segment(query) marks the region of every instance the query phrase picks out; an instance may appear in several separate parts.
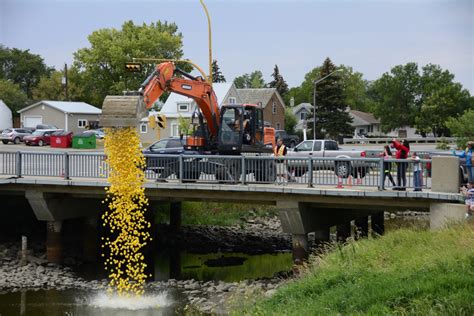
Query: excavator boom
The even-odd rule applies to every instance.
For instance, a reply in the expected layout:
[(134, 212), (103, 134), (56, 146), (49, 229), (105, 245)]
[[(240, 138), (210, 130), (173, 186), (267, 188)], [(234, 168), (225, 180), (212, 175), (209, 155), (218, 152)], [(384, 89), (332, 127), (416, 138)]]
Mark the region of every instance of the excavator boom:
[[(166, 62), (158, 64), (154, 71), (144, 82), (139, 90), (140, 96), (107, 96), (104, 101), (101, 114), (100, 124), (105, 127), (134, 127), (147, 115), (147, 111), (160, 96), (165, 92), (174, 92), (191, 98), (195, 100), (205, 119), (210, 137), (213, 138), (217, 137), (219, 117), (219, 110), (216, 96), (210, 84), (200, 77), (194, 77), (176, 68), (172, 62)], [(181, 74), (186, 78), (175, 77), (175, 73)]]

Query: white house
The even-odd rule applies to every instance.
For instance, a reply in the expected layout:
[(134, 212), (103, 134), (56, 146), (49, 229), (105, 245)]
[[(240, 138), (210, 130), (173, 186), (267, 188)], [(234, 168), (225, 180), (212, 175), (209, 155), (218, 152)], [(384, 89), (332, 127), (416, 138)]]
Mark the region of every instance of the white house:
[[(180, 135), (179, 130), (179, 117), (191, 118), (197, 106), (196, 102), (192, 99), (176, 93), (171, 93), (161, 109), (160, 113), (165, 115), (167, 120), (167, 125), (166, 129), (160, 131), (160, 138), (172, 137), (176, 137)], [(223, 104), (237, 104), (242, 102), (233, 83), (213, 83), (213, 89), (215, 93), (220, 107)], [(143, 118), (140, 123), (139, 130), (142, 143), (151, 143), (157, 140), (157, 131), (152, 129), (148, 125), (148, 118)], [(156, 115), (156, 112), (150, 112), (149, 115)]]
[(12, 127), (12, 112), (8, 106), (0, 99), (0, 131)]
[(380, 128), (380, 120), (378, 119), (371, 113), (354, 110), (349, 109), (349, 114), (352, 118), (352, 122), (351, 125), (354, 129), (353, 136), (384, 136)]
[(311, 116), (313, 106), (309, 103), (301, 103), (296, 106), (292, 108), (292, 111), (295, 116), (297, 120), (297, 124), (295, 126), (295, 130), (303, 130), (305, 122), (312, 122), (313, 118)]

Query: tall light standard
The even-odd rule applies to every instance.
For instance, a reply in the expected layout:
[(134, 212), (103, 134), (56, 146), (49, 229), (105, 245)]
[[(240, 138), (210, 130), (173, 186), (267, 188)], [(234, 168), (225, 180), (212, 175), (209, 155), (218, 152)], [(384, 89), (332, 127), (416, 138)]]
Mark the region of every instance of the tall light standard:
[(343, 69), (340, 68), (332, 72), (324, 77), (317, 80), (313, 82), (314, 87), (313, 96), (313, 107), (314, 105), (313, 112), (313, 138), (315, 141), (316, 137), (316, 85), (320, 82), (324, 80), (334, 74), (334, 73), (342, 71)]

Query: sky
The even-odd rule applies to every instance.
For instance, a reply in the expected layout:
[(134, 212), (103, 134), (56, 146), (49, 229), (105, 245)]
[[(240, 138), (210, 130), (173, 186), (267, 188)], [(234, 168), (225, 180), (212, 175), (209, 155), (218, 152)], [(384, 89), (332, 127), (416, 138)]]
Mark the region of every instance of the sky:
[[(327, 56), (337, 65), (344, 64), (363, 74), (366, 80), (375, 80), (396, 65), (415, 62), (421, 66), (430, 63), (437, 64), (453, 73), (458, 81), (474, 95), (474, 1), (467, 0), (259, 0), (205, 0), (212, 19), (213, 57), (218, 63), (227, 81), (245, 73), (261, 70), (266, 81), (270, 81), (275, 63), (291, 88), (300, 85), (306, 73), (323, 62)], [(62, 68), (65, 63), (72, 64), (74, 51), (89, 46), (87, 36), (99, 28), (120, 28), (125, 21), (130, 20), (137, 24), (149, 23), (157, 20), (175, 22), (183, 35), (184, 57), (192, 60), (204, 69), (208, 69), (207, 19), (198, 0), (0, 0), (0, 43), (11, 48), (28, 49), (33, 53), (41, 55), (47, 65)]]

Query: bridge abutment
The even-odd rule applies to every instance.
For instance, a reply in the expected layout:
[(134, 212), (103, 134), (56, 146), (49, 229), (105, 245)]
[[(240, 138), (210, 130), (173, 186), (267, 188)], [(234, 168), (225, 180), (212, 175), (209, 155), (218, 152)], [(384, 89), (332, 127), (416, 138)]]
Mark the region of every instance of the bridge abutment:
[(432, 203), (430, 206), (430, 229), (435, 230), (445, 228), (447, 225), (460, 222), (465, 219), (466, 210), (466, 206), (462, 204), (444, 203)]

